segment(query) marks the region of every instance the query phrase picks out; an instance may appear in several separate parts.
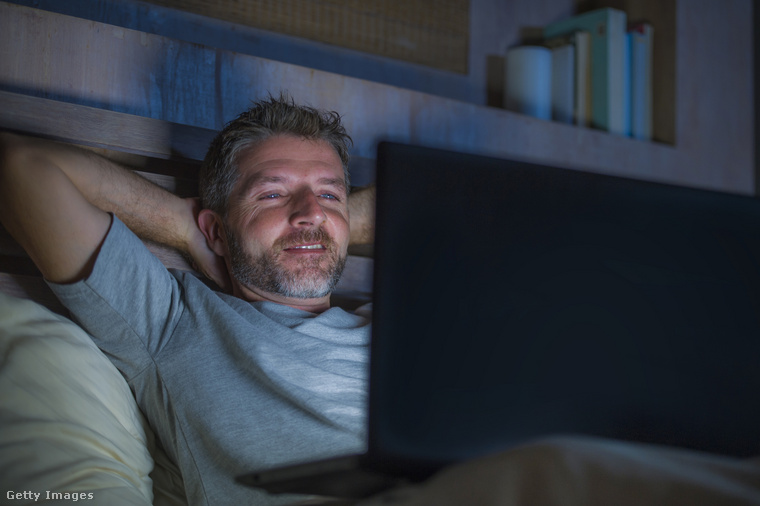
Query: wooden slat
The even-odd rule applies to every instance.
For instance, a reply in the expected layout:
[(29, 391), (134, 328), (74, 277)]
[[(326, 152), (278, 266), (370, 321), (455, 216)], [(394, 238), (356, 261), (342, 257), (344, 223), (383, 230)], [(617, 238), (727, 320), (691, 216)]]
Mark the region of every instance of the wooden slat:
[(85, 106), (8, 92), (0, 91), (0, 127), (58, 140), (162, 159), (202, 160), (209, 144), (216, 133), (212, 130), (184, 125)]

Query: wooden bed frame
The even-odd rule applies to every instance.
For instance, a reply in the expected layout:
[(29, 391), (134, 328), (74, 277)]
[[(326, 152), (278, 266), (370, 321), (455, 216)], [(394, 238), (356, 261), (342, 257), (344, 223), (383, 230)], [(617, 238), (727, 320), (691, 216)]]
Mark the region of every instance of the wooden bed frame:
[[(132, 168), (139, 174), (168, 190), (182, 197), (196, 196), (198, 170), (206, 149), (216, 132), (207, 129), (19, 94), (0, 91), (0, 129), (51, 139), (85, 147)], [(0, 292), (36, 301), (60, 314), (69, 315), (45, 283), (39, 271), (23, 250), (0, 225)], [(350, 253), (343, 276), (333, 295), (333, 305), (351, 309), (371, 299), (372, 259), (366, 256), (367, 248), (359, 249), (360, 255)], [(191, 270), (190, 266), (179, 252), (157, 244), (146, 243), (149, 249), (169, 268)]]

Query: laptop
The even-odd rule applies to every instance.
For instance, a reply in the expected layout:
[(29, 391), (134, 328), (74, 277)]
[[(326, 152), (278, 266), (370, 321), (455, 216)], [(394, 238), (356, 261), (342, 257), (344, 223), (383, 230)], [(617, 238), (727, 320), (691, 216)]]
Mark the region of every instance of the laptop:
[(760, 454), (760, 228), (760, 201), (755, 198), (393, 143), (381, 143), (377, 159), (377, 212), (367, 451), (363, 454), (257, 472), (241, 477), (238, 481), (274, 492), (310, 493), (342, 497), (363, 497), (405, 480), (422, 480), (447, 465), (556, 435), (581, 435), (668, 445), (740, 457)]

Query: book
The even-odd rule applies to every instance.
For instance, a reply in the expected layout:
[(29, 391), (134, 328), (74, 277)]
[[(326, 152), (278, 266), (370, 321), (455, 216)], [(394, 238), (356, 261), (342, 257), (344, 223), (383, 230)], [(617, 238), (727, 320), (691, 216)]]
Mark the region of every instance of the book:
[(592, 107), (591, 76), (591, 50), (590, 33), (585, 31), (578, 31), (571, 34), (545, 40), (543, 44), (552, 49), (568, 45), (572, 46), (574, 50), (574, 71), (573, 75), (574, 83), (572, 87), (574, 91), (573, 108), (573, 123), (580, 126), (590, 126)]
[(626, 136), (631, 136), (632, 110), (631, 89), (631, 49), (632, 33), (627, 31), (624, 37), (625, 44), (624, 47), (623, 84), (624, 88), (623, 97), (623, 129), (620, 133)]
[(631, 60), (631, 128), (631, 137), (641, 140), (652, 140), (653, 105), (652, 100), (652, 56), (653, 26), (648, 23), (636, 23), (629, 28), (629, 32)]
[(572, 124), (574, 120), (575, 82), (574, 76), (575, 72), (574, 66), (575, 50), (573, 44), (565, 44), (551, 49), (551, 57), (552, 61), (551, 74), (551, 119), (558, 122)]
[(549, 39), (579, 31), (589, 32), (591, 41), (591, 83), (592, 103), (591, 126), (619, 134), (624, 134), (627, 129), (625, 122), (625, 94), (624, 73), (626, 18), (625, 12), (610, 7), (591, 11), (547, 25), (544, 29), (544, 38)]

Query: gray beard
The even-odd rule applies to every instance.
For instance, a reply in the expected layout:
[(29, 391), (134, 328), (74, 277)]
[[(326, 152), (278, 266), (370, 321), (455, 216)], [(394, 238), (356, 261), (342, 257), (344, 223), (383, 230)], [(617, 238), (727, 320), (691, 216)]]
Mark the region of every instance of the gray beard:
[[(345, 267), (346, 257), (339, 254), (332, 239), (322, 229), (297, 233), (277, 241), (273, 248), (255, 257), (243, 248), (236, 234), (225, 226), (229, 247), (232, 276), (243, 285), (290, 298), (303, 299), (319, 298), (329, 295), (335, 287)], [(295, 270), (287, 270), (277, 262), (279, 251), (278, 244), (293, 244), (320, 240), (327, 248), (329, 259), (327, 267), (322, 267), (319, 259), (305, 259)]]

